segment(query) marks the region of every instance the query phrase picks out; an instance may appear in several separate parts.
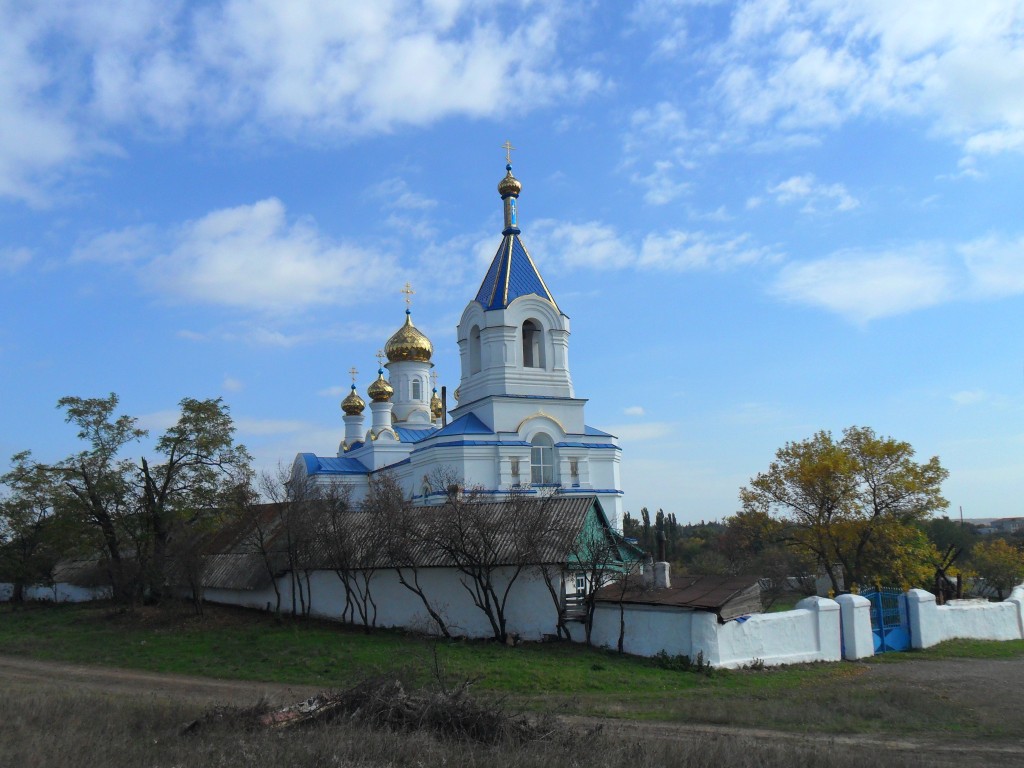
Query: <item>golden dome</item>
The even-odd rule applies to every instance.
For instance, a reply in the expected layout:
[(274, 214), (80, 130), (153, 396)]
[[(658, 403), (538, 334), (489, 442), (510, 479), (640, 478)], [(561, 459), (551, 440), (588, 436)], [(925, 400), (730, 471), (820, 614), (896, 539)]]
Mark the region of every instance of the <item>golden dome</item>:
[(431, 417), (436, 420), (443, 416), (443, 406), (440, 398), (437, 393), (437, 389), (434, 387), (430, 403)]
[(362, 413), (365, 407), (365, 402), (357, 393), (355, 384), (353, 384), (350, 393), (345, 397), (341, 403), (341, 407), (346, 415), (358, 415)]
[(374, 402), (386, 402), (390, 400), (394, 393), (392, 386), (384, 379), (382, 367), (378, 371), (378, 379), (373, 382), (368, 388), (367, 393)]
[(429, 339), (412, 324), (411, 313), (407, 308), (405, 323), (388, 341), (385, 346), (385, 351), (389, 362), (404, 361), (429, 362), (432, 355), (433, 347)]
[(453, 396), (456, 402), (460, 401), (459, 400), (460, 392), (460, 388), (456, 388), (456, 389), (453, 394)]
[(511, 164), (506, 164), (506, 176), (498, 183), (498, 191), (502, 198), (509, 196), (517, 197), (520, 193), (522, 188), (521, 182), (514, 177), (512, 173)]

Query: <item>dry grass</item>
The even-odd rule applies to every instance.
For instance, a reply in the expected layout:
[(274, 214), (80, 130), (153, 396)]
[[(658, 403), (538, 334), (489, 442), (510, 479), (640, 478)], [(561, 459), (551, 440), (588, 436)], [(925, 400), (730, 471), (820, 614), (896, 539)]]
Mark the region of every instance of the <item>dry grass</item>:
[[(799, 768), (826, 765), (836, 768), (860, 768), (869, 753), (878, 765), (878, 749), (858, 751), (818, 744), (768, 743), (748, 738), (713, 736), (662, 739), (573, 732), (556, 727), (548, 738), (490, 746), (471, 741), (438, 738), (427, 731), (398, 732), (337, 722), (281, 731), (242, 729), (230, 718), (213, 719), (196, 733), (183, 733), (182, 725), (202, 714), (196, 707), (163, 700), (35, 689), (0, 698), (0, 764), (29, 768), (144, 765), (153, 767), (230, 766), (309, 768), (344, 767), (400, 767), (454, 765), (469, 768), (547, 768), (552, 765), (597, 768), (653, 768), (661, 766)], [(884, 755), (885, 766), (922, 766), (920, 758), (910, 759), (904, 755)]]

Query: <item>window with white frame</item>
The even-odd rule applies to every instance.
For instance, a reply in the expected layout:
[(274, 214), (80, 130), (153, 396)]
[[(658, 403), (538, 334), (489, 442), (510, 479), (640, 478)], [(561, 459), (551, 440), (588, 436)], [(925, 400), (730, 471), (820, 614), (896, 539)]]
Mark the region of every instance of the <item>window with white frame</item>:
[(554, 471), (554, 445), (550, 436), (542, 433), (535, 436), (531, 442), (531, 484), (551, 484), (555, 482)]

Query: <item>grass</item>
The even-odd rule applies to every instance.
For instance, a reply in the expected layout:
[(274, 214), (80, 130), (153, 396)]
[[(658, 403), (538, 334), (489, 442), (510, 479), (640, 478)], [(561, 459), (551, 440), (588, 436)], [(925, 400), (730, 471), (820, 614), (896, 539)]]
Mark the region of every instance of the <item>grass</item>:
[(119, 614), (108, 606), (95, 605), (0, 607), (0, 653), (200, 676), (338, 688), (370, 675), (395, 674), (422, 685), (440, 673), (449, 680), (476, 679), (478, 693), (505, 696), (518, 707), (535, 712), (762, 727), (801, 731), (944, 734), (999, 737), (1006, 735), (1001, 705), (986, 689), (975, 694), (953, 688), (939, 696), (931, 687), (890, 684), (890, 674), (868, 674), (876, 664), (898, 665), (954, 658), (1010, 659), (1024, 657), (1024, 642), (954, 641), (923, 652), (884, 655), (866, 663), (807, 664), (753, 671), (715, 671), (709, 675), (663, 668), (656, 660), (630, 657), (568, 643), (526, 644), (513, 648), (485, 642), (431, 640), (398, 631), (375, 630), (372, 634), (324, 621), (283, 619), (238, 609), (210, 608), (202, 618), (190, 615), (184, 606)]
[(684, 738), (637, 737), (599, 732), (577, 733), (557, 729), (547, 739), (495, 747), (438, 739), (423, 732), (401, 733), (368, 730), (343, 723), (282, 731), (244, 730), (229, 722), (184, 735), (181, 726), (200, 715), (195, 706), (162, 700), (34, 688), (23, 690), (16, 687), (0, 698), (0, 764), (29, 768), (74, 768), (102, 765), (145, 765), (154, 768), (224, 766), (311, 768), (330, 766), (370, 768), (456, 765), (471, 768), (539, 768), (556, 765), (596, 768), (709, 768), (726, 764), (734, 768), (809, 768), (826, 764), (835, 768), (857, 768), (868, 760), (896, 768), (922, 765), (919, 755), (882, 752), (876, 747), (842, 747), (798, 741), (771, 743), (761, 739), (695, 735)]

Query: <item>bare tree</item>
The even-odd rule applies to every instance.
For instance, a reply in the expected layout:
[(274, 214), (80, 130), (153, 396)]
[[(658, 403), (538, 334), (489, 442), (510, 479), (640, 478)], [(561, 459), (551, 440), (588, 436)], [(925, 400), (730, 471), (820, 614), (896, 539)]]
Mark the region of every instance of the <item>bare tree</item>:
[(429, 598), (420, 580), (420, 569), (430, 546), (429, 534), (430, 526), (424, 524), (424, 514), (429, 515), (431, 510), (414, 511), (411, 503), (404, 496), (401, 488), (392, 473), (383, 472), (371, 475), (367, 497), (362, 506), (383, 534), (383, 554), (387, 562), (394, 568), (400, 584), (419, 598), (438, 632), (446, 638), (451, 638), (451, 631), (440, 607)]
[(461, 574), (460, 582), (477, 608), (486, 616), (495, 639), (504, 642), (507, 638), (507, 608), (509, 596), (521, 574), (531, 565), (532, 545), (532, 531), (528, 530), (529, 516), (517, 514), (516, 507), (507, 508), (507, 514), (498, 514), (494, 505), (482, 504), (477, 491), (463, 489), (459, 480), (449, 468), (435, 473), (431, 479), (433, 487), (444, 491), (447, 497), (433, 520), (430, 540), (447, 558)]

